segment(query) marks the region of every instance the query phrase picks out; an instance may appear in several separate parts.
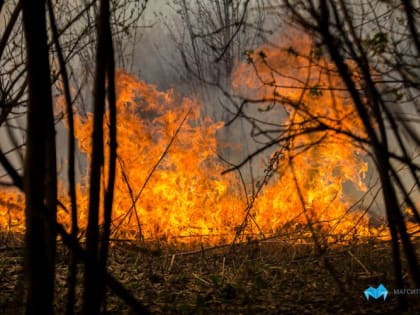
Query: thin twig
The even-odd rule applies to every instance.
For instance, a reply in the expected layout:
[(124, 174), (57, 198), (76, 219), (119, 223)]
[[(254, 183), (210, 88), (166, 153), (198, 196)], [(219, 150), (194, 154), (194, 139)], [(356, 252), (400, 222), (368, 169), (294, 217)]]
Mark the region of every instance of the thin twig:
[(370, 272), (364, 264), (349, 250), (347, 252), (360, 266), (364, 269), (366, 273), (370, 273)]
[[(187, 119), (188, 115), (191, 113), (192, 109), (190, 108), (179, 125), (174, 134), (171, 138), (165, 149), (158, 160), (152, 168), (142, 186), (133, 201), (131, 206), (128, 210), (126, 214), (123, 219), (128, 216), (126, 215), (131, 212), (140, 197), (144, 190), (148, 182), (159, 165), (164, 158), (167, 154), (174, 141), (181, 129)], [(121, 222), (117, 228), (121, 225), (122, 221)]]

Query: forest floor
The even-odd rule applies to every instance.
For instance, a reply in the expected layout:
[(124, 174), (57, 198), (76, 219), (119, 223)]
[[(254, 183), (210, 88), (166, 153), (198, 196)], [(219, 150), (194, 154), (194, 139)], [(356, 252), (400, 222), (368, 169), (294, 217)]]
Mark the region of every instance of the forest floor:
[[(222, 246), (192, 251), (182, 250), (170, 247), (162, 243), (154, 243), (147, 246), (123, 242), (116, 242), (111, 250), (108, 270), (151, 310), (152, 314), (347, 314), (398, 314), (390, 247), (388, 242), (371, 241), (361, 244), (344, 246), (329, 250), (326, 254), (320, 255), (315, 253), (311, 244), (291, 244), (274, 238), (269, 240), (248, 242), (233, 246)], [(24, 307), (22, 293), (22, 275), (23, 249), (16, 240), (12, 243), (3, 239), (0, 243), (0, 314), (21, 314)], [(68, 254), (67, 250), (60, 246), (57, 269), (56, 296), (57, 314), (64, 314)], [(109, 314), (132, 314), (126, 305), (114, 294), (109, 292), (107, 302)], [(389, 290), (385, 302), (382, 298), (366, 300), (363, 291), (370, 286), (376, 287), (381, 283)], [(407, 296), (411, 306), (407, 314), (420, 314), (420, 291), (418, 295)], [(406, 283), (406, 289), (414, 289), (413, 285)], [(415, 244), (420, 251), (420, 239)], [(408, 279), (408, 272), (404, 270), (404, 277)], [(82, 290), (78, 287), (77, 294), (81, 295)]]

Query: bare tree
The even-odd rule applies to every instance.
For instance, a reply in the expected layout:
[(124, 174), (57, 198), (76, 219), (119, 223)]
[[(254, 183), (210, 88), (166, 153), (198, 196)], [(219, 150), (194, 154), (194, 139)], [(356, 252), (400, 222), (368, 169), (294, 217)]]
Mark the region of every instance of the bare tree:
[(25, 249), (27, 298), (26, 309), (26, 314), (53, 314), (53, 303), (56, 237), (55, 228), (49, 223), (56, 220), (56, 205), (57, 197), (55, 136), (50, 77), (49, 54), (47, 40), (47, 34), (44, 1), (22, 1), (22, 10), (27, 52), (28, 84), (29, 99), (27, 121), (27, 145), (25, 161), (24, 182), (26, 201), (26, 224)]
[[(404, 287), (403, 266), (400, 250), (404, 253), (412, 282), (420, 287), (420, 272), (415, 250), (407, 226), (407, 215), (404, 208), (411, 208), (411, 220), (420, 223), (420, 218), (415, 200), (420, 188), (419, 174), (420, 168), (416, 154), (420, 141), (419, 129), (417, 116), (419, 111), (418, 95), (419, 89), (418, 35), (419, 7), (408, 1), (350, 3), (338, 0), (306, 1), (297, 0), (271, 4), (270, 10), (276, 10), (283, 23), (282, 27), (290, 32), (294, 28), (311, 37), (314, 42), (307, 51), (292, 46), (283, 48), (288, 55), (307, 59), (306, 65), (288, 76), (262, 51), (249, 53), (249, 62), (255, 66), (256, 75), (268, 93), (260, 98), (247, 97), (237, 109), (236, 117), (243, 117), (252, 123), (257, 134), (267, 138), (265, 145), (234, 168), (242, 166), (247, 161), (266, 149), (280, 146), (276, 160), (288, 159), (293, 162), (293, 154), (326, 140), (331, 131), (344, 135), (368, 153), (375, 164), (381, 184), (382, 192), (392, 243), (396, 288)], [(330, 111), (334, 112), (336, 94), (343, 91), (352, 102), (345, 107), (359, 119), (361, 134), (344, 126), (345, 117), (322, 115), (306, 102), (307, 95), (315, 97), (330, 92), (332, 101)], [(274, 107), (286, 107), (285, 116), (295, 112), (303, 119), (280, 126), (248, 116), (244, 108), (251, 103), (267, 104), (269, 110)], [(314, 141), (300, 148), (295, 145), (303, 134), (313, 134)], [(300, 91), (297, 98), (290, 98), (291, 88)], [(307, 79), (297, 76), (302, 69), (306, 69)], [(406, 308), (404, 297), (399, 295), (400, 307)], [(325, 81), (313, 79), (325, 75), (330, 78)], [(341, 83), (330, 79), (338, 76)], [(260, 73), (263, 67), (267, 75)], [(397, 172), (402, 167), (405, 172)], [(305, 209), (305, 199), (301, 204)]]
[[(98, 19), (98, 35), (95, 85), (94, 96), (94, 124), (92, 138), (92, 153), (89, 199), (89, 217), (87, 229), (87, 250), (89, 257), (86, 263), (84, 305), (84, 314), (99, 314), (105, 295), (105, 289), (103, 280), (105, 275), (112, 214), (113, 193), (115, 178), (116, 146), (116, 110), (113, 43), (110, 22), (110, 1), (104, 0), (100, 4), (100, 9)], [(103, 122), (105, 111), (106, 92), (107, 92), (110, 117), (109, 128), (110, 148), (108, 172), (107, 176), (108, 182), (104, 195), (103, 212), (104, 221), (103, 226), (103, 235), (99, 244), (99, 220), (101, 189), (101, 173), (104, 166), (104, 145)]]
[[(403, 287), (403, 282), (400, 253), (400, 241), (406, 257), (411, 276), (416, 286), (420, 286), (420, 271), (415, 251), (410, 240), (403, 214), (400, 205), (405, 202), (413, 211), (415, 219), (420, 225), (420, 219), (418, 210), (404, 184), (402, 178), (396, 171), (394, 162), (400, 160), (407, 166), (415, 183), (419, 189), (418, 165), (413, 162), (413, 157), (409, 155), (408, 144), (416, 145), (420, 143), (418, 134), (395, 114), (395, 107), (399, 107), (400, 101), (396, 99), (388, 101), (373, 72), (375, 61), (369, 58), (369, 40), (357, 35), (355, 23), (351, 16), (353, 10), (342, 2), (338, 10), (328, 1), (321, 1), (320, 8), (312, 14), (323, 42), (331, 58), (334, 62), (351, 95), (358, 113), (368, 134), (374, 158), (381, 181), (387, 216), (392, 239), (392, 244), (396, 282), (396, 287)], [(363, 82), (363, 87), (362, 91), (357, 91), (355, 81), (346, 64), (344, 52), (341, 48), (339, 37), (338, 30), (334, 21), (340, 19), (350, 32), (343, 38), (345, 47), (352, 50), (350, 57), (355, 60)], [(383, 33), (376, 33), (377, 41), (371, 44), (381, 52), (380, 45), (388, 45)], [(402, 41), (416, 42), (417, 34), (410, 27)], [(391, 148), (390, 137), (397, 139), (397, 153)], [(394, 65), (392, 60), (388, 65), (388, 71), (392, 75)], [(391, 53), (399, 54), (398, 47), (391, 45)], [(404, 298), (400, 296), (400, 306), (406, 308)], [(413, 98), (411, 106), (416, 106), (417, 100)], [(414, 85), (417, 83), (409, 80), (405, 84)], [(410, 133), (403, 135), (404, 129)], [(402, 195), (396, 194), (399, 189)], [(387, 128), (388, 123), (392, 128)], [(391, 81), (388, 85), (393, 86)], [(377, 19), (381, 23), (387, 24)]]
[(178, 49), (190, 79), (195, 80), (198, 86), (205, 81), (224, 85), (230, 81), (233, 68), (236, 62), (243, 56), (243, 52), (249, 47), (262, 42), (262, 38), (267, 32), (263, 29), (264, 17), (262, 7), (262, 2), (246, 0), (220, 0), (209, 2), (198, 0), (193, 1), (179, 0), (169, 4), (181, 19), (181, 26), (170, 24), (164, 21)]

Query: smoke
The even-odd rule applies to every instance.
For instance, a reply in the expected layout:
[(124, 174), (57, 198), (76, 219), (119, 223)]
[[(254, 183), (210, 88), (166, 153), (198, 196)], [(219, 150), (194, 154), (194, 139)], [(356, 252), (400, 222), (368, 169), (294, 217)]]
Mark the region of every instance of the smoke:
[[(235, 164), (242, 162), (246, 157), (262, 145), (251, 136), (253, 127), (246, 119), (240, 118), (231, 121), (239, 110), (234, 106), (242, 101), (238, 98), (231, 98), (234, 93), (231, 84), (233, 79), (229, 73), (225, 73), (225, 63), (216, 60), (219, 53), (211, 50), (207, 41), (216, 40), (212, 38), (197, 39), (192, 45), (189, 31), (207, 33), (202, 18), (194, 14), (205, 5), (207, 12), (214, 13), (213, 4), (202, 2), (194, 3), (187, 1), (190, 23), (194, 25), (194, 30), (188, 29), (186, 13), (181, 2), (160, 0), (150, 3), (140, 24), (147, 26), (141, 29), (141, 35), (135, 45), (134, 63), (132, 72), (147, 83), (156, 85), (162, 91), (171, 89), (183, 96), (198, 97), (201, 102), (203, 116), (210, 116), (213, 120), (228, 123), (217, 133), (218, 143), (218, 154), (230, 163)], [(245, 31), (241, 30), (233, 44), (234, 48), (230, 57), (233, 65), (241, 63), (246, 56), (244, 52), (255, 48), (262, 44), (264, 40), (261, 33), (250, 27)], [(258, 5), (260, 1), (251, 1), (246, 18), (248, 23), (256, 26), (262, 23), (262, 11), (252, 10)], [(254, 175), (262, 175), (264, 168), (262, 161), (267, 160), (271, 152), (269, 150), (253, 161), (253, 166), (256, 170)], [(242, 170), (247, 183), (252, 180), (249, 166)], [(253, 115), (259, 115), (261, 119), (275, 119), (272, 114), (263, 116), (256, 110), (252, 110)], [(243, 9), (241, 1), (237, 1), (238, 9)], [(267, 19), (264, 23), (269, 24)]]

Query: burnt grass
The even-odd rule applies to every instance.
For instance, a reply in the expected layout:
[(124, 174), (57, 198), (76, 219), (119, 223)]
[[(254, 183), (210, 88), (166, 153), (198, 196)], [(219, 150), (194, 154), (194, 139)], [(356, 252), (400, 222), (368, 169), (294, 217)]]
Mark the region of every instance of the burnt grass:
[[(155, 314), (361, 314), (399, 314), (397, 298), (392, 291), (395, 287), (390, 246), (389, 242), (371, 240), (361, 243), (337, 247), (321, 255), (315, 251), (312, 244), (293, 244), (280, 239), (273, 238), (265, 241), (249, 241), (233, 246), (228, 245), (194, 250), (181, 249), (159, 242), (140, 244), (125, 242), (115, 242), (110, 252), (108, 270)], [(0, 243), (0, 314), (22, 314), (24, 309), (22, 274), (23, 251), (20, 240), (3, 239)], [(63, 246), (59, 246), (56, 286), (56, 314), (64, 314), (68, 252)], [(109, 314), (134, 314), (113, 292), (107, 292), (107, 308)], [(376, 287), (381, 283), (389, 290), (386, 302), (382, 298), (366, 300), (362, 292), (370, 286)], [(410, 307), (406, 314), (420, 314), (420, 295), (408, 297)], [(404, 270), (407, 288), (416, 288), (408, 282), (408, 271)], [(82, 287), (77, 287), (77, 295), (81, 301)], [(416, 240), (416, 248), (420, 249), (420, 241)], [(80, 304), (75, 309), (80, 313)]]

